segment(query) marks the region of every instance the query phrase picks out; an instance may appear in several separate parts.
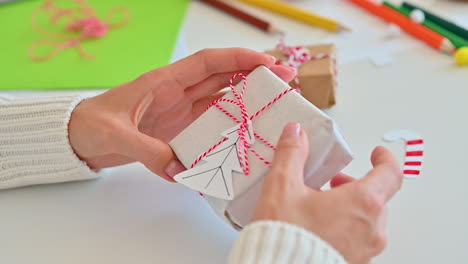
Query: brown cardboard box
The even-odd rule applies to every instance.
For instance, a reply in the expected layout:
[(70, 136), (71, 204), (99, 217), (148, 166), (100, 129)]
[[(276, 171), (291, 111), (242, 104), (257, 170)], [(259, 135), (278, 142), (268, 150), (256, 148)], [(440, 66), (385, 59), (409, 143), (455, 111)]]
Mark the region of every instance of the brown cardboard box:
[[(324, 59), (311, 60), (300, 67), (298, 72), (299, 82), (301, 85), (301, 92), (304, 97), (318, 107), (322, 109), (329, 108), (336, 104), (335, 95), (336, 86), (334, 64), (333, 59), (329, 58)], [(305, 46), (309, 51), (312, 56), (319, 54), (328, 54), (334, 56), (337, 54), (333, 44), (326, 44), (322, 45)], [(283, 61), (288, 58), (280, 49), (267, 51), (266, 53), (273, 55), (279, 60)], [(289, 84), (293, 87), (295, 87), (294, 81)]]

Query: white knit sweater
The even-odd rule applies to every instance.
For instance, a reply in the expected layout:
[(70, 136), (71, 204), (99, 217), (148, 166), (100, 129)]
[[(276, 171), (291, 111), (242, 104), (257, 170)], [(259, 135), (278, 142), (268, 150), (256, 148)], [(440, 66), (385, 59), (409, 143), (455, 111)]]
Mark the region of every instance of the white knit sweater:
[[(78, 103), (86, 97), (80, 96), (68, 96), (49, 98), (11, 99), (0, 96), (0, 189), (4, 189), (36, 184), (41, 184), (88, 179), (99, 176), (76, 156), (70, 145), (68, 137), (68, 123), (72, 112)], [(228, 263), (235, 264), (252, 264), (263, 263), (267, 264), (286, 263), (304, 263), (339, 264), (346, 263), (341, 255), (329, 245), (315, 235), (299, 227), (285, 223), (269, 221), (260, 221), (249, 225), (242, 231), (231, 252)]]

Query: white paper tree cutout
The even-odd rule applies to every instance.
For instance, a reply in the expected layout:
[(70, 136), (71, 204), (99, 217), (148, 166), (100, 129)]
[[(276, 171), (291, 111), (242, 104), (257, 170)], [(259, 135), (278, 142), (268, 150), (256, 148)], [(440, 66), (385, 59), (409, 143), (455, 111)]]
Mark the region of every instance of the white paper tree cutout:
[[(234, 200), (234, 192), (232, 176), (232, 170), (243, 174), (243, 170), (239, 160), (239, 144), (240, 138), (238, 132), (240, 125), (234, 127), (222, 133), (222, 135), (228, 139), (217, 147), (203, 159), (204, 163), (181, 173), (175, 176), (174, 179), (178, 182), (192, 189), (207, 195), (226, 200)], [(253, 130), (250, 121), (248, 127), (247, 140), (249, 144), (254, 144)]]

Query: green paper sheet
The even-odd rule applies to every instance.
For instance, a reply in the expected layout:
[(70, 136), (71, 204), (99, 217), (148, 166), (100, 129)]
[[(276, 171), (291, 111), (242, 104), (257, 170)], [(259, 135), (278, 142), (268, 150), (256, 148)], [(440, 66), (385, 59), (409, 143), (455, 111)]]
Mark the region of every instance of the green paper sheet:
[(189, 0), (136, 0), (132, 1), (124, 0), (88, 0), (89, 4), (94, 7), (99, 16), (103, 18), (112, 7), (125, 6), (131, 11), (131, 19), (129, 24), (120, 29), (110, 30), (107, 36), (96, 40), (86, 40), (82, 42), (83, 48), (89, 53), (97, 57), (93, 60), (82, 58), (76, 49), (72, 47), (59, 53), (55, 58), (45, 62), (34, 62), (29, 58), (28, 53), (29, 46), (35, 41), (41, 39), (52, 39), (35, 32), (31, 24), (31, 17), (33, 10), (43, 2), (35, 0), (0, 5), (0, 90), (35, 89), (76, 89), (99, 88), (111, 88), (134, 79), (143, 73), (168, 64), (172, 56)]

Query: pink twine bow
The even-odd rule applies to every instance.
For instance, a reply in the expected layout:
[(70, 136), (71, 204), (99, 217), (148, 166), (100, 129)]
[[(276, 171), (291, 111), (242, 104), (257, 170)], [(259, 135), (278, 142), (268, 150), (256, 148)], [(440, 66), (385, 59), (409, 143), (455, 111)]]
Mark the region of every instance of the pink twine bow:
[[(35, 30), (41, 34), (52, 38), (66, 40), (62, 42), (47, 39), (39, 40), (31, 44), (29, 51), (29, 56), (35, 61), (45, 61), (51, 59), (63, 50), (72, 47), (76, 47), (82, 57), (90, 59), (96, 58), (89, 54), (82, 48), (81, 43), (84, 39), (92, 38), (97, 39), (106, 36), (110, 29), (120, 28), (128, 23), (130, 19), (130, 13), (128, 9), (124, 7), (117, 7), (110, 10), (106, 18), (102, 20), (98, 18), (92, 7), (84, 0), (69, 0), (78, 5), (77, 7), (63, 8), (54, 4), (57, 0), (46, 0), (43, 4), (34, 11), (32, 17), (32, 24)], [(70, 32), (76, 32), (80, 34), (76, 37), (70, 37), (70, 34), (53, 32), (40, 27), (38, 22), (38, 17), (41, 10), (50, 14), (50, 23), (57, 24), (61, 18), (66, 19), (66, 25), (65, 29)], [(55, 46), (55, 50), (43, 56), (36, 55), (36, 49), (42, 45)], [(125, 16), (121, 21), (115, 23), (111, 23), (112, 16), (120, 12)]]
[[(271, 162), (262, 157), (249, 143), (247, 139), (247, 134), (249, 130), (249, 125), (253, 119), (257, 117), (269, 107), (275, 103), (286, 94), (292, 91), (297, 91), (293, 88), (287, 89), (281, 93), (271, 101), (261, 108), (261, 109), (251, 116), (248, 114), (244, 100), (244, 96), (247, 86), (247, 80), (244, 74), (238, 73), (233, 76), (230, 81), (230, 87), (233, 94), (236, 97), (237, 101), (223, 98), (218, 99), (209, 104), (206, 109), (207, 110), (213, 106), (215, 106), (234, 121), (240, 125), (238, 130), (239, 140), (238, 156), (243, 172), (247, 177), (250, 173), (248, 151), (250, 151), (266, 165), (271, 167)], [(219, 105), (220, 102), (227, 102), (238, 106), (240, 110), (242, 118), (242, 121), (237, 118), (231, 113)], [(217, 148), (220, 145), (228, 139), (224, 138), (198, 157), (191, 166), (192, 169), (195, 166), (204, 158)], [(273, 150), (276, 150), (276, 147), (254, 131), (254, 136)], [(237, 92), (233, 83), (237, 77), (242, 77), (243, 85), (240, 93)]]
[[(308, 49), (302, 46), (288, 46), (285, 42), (283, 38), (282, 38), (276, 48), (282, 51), (288, 58), (284, 61), (277, 61), (277, 65), (285, 64), (291, 67), (295, 68), (297, 73), (293, 80), (295, 86), (298, 91), (301, 92), (301, 87), (298, 76), (300, 67), (307, 62), (313, 60), (318, 60), (330, 58), (333, 62), (334, 72), (335, 76), (338, 74), (337, 69), (337, 64), (336, 59), (333, 55), (323, 53), (315, 55), (311, 55)], [(335, 79), (336, 86), (337, 84)]]
[(79, 32), (81, 31), (83, 36), (86, 37), (99, 38), (103, 37), (108, 33), (109, 29), (109, 27), (106, 22), (99, 20), (100, 19), (95, 17), (91, 17), (85, 19), (77, 20), (73, 23), (68, 25), (67, 28), (68, 31), (75, 31)]

